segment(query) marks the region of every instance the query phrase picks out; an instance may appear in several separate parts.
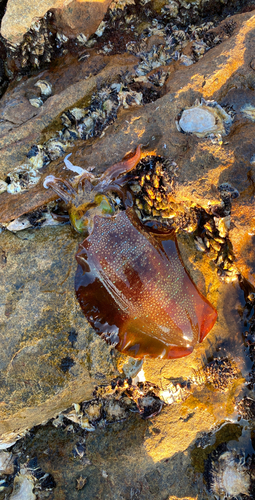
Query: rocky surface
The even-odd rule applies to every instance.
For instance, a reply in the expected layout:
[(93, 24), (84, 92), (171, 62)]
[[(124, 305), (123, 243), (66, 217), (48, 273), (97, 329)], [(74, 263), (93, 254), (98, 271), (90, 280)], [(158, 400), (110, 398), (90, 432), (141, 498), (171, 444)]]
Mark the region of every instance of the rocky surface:
[[(252, 261), (252, 239), (254, 230), (252, 194), (253, 184), (254, 125), (252, 111), (245, 114), (244, 106), (254, 106), (253, 86), (254, 76), (253, 62), (254, 13), (237, 15), (232, 23), (231, 37), (227, 37), (193, 66), (183, 67), (180, 63), (172, 63), (167, 69), (170, 74), (164, 88), (162, 97), (137, 109), (126, 110), (119, 114), (118, 120), (108, 129), (103, 137), (95, 143), (76, 141), (72, 162), (86, 168), (90, 165), (96, 166), (98, 172), (120, 159), (139, 143), (144, 144), (144, 154), (153, 152), (173, 159), (178, 165), (178, 176), (175, 186), (175, 200), (182, 203), (197, 204), (206, 210), (211, 206), (219, 204), (220, 198), (217, 186), (223, 183), (229, 183), (240, 192), (240, 198), (233, 202), (232, 222), (230, 234), (238, 266), (242, 274), (254, 284), (254, 271), (251, 264), (247, 267), (247, 261)], [(137, 59), (133, 56), (121, 57), (121, 66), (119, 56), (92, 55), (78, 66), (69, 59), (71, 64), (54, 73), (44, 72), (29, 80), (25, 78), (6, 93), (1, 103), (2, 127), (0, 171), (3, 180), (10, 169), (18, 166), (34, 143), (41, 143), (52, 136), (52, 123), (58, 124), (61, 112), (77, 105), (89, 98), (97, 85), (117, 81), (125, 67), (133, 74)], [(202, 98), (217, 101), (232, 113), (233, 121), (229, 134), (223, 138), (223, 143), (178, 132), (175, 119), (183, 109), (193, 105), (196, 99)], [(52, 193), (43, 191), (40, 183), (29, 191), (15, 197), (6, 193), (1, 194), (1, 209), (0, 221), (5, 222), (32, 210), (52, 199)], [(40, 108), (33, 107), (28, 100), (29, 90), (33, 89), (38, 78), (48, 80), (53, 88), (53, 93)], [(58, 161), (44, 168), (42, 179), (50, 172), (62, 173), (62, 162)], [(227, 31), (225, 20), (217, 29), (217, 34)], [(242, 83), (245, 77), (246, 86)], [(243, 236), (241, 241), (240, 230)]]
[(45, 15), (50, 10), (54, 12), (56, 17), (56, 24), (59, 31), (67, 37), (75, 37), (82, 34), (88, 38), (93, 33), (94, 33), (102, 20), (110, 3), (110, 0), (99, 2), (81, 2), (74, 0), (59, 0), (55, 1), (49, 0), (45, 0), (37, 2), (32, 2), (29, 0), (25, 0), (21, 3), (14, 0), (9, 0), (7, 6), (6, 11), (2, 20), (1, 29), (1, 34), (7, 42), (13, 46), (19, 45), (22, 41), (24, 35), (29, 29), (34, 27), (37, 21)]
[(84, 320), (74, 297), (73, 284), (75, 264), (74, 259), (78, 241), (68, 228), (53, 228), (32, 232), (23, 232), (21, 239), (8, 231), (1, 236), (1, 253), (2, 257), (1, 268), (1, 339), (1, 424), (0, 429), (1, 441), (13, 440), (13, 436), (22, 435), (24, 431), (34, 425), (45, 421), (77, 400), (91, 398), (95, 387), (99, 383), (107, 381), (117, 373), (114, 361), (108, 348), (97, 338)]
[[(18, 0), (8, 0), (6, 9), (1, 26), (1, 34), (7, 41), (11, 45), (16, 46), (21, 43), (24, 35), (28, 30), (34, 26), (39, 19), (46, 15), (47, 12), (53, 11), (56, 17), (56, 24), (60, 32), (69, 37), (74, 37), (81, 34), (87, 37), (94, 33), (102, 20), (111, 2), (110, 0), (92, 2), (73, 0), (45, 0), (37, 2), (33, 2), (26, 0), (21, 4)], [(153, 0), (152, 6), (156, 13), (160, 13), (162, 8), (170, 18), (179, 20), (181, 18), (188, 22), (198, 20), (200, 15), (211, 14), (222, 11), (224, 7), (220, 1), (208, 2), (207, 0), (191, 1), (183, 1), (179, 0), (170, 2)], [(247, 3), (243, 0), (238, 1), (232, 0), (228, 4), (228, 8), (245, 5)], [(129, 2), (120, 1), (118, 9), (123, 9), (126, 3), (135, 4), (133, 0)], [(119, 2), (113, 2), (117, 6)]]
[[(166, 53), (169, 49), (165, 30), (154, 22), (148, 37), (132, 40), (129, 30), (123, 37), (126, 43), (136, 43), (128, 53), (120, 41), (122, 54), (116, 54), (114, 29), (112, 35), (113, 49), (108, 53), (110, 38), (106, 36), (89, 46), (78, 47), (77, 54), (68, 52), (53, 66), (30, 76), (21, 75), (10, 84), (0, 103), (1, 126), (0, 193), (0, 267), (3, 278), (0, 284), (1, 343), (0, 414), (1, 447), (21, 438), (0, 461), (3, 468), (0, 496), (10, 495), (14, 485), (28, 476), (37, 498), (68, 499), (72, 498), (139, 499), (185, 499), (212, 500), (221, 487), (226, 495), (222, 478), (227, 467), (243, 482), (234, 496), (247, 492), (248, 498), (254, 497), (254, 310), (254, 191), (254, 57), (255, 15), (252, 10), (222, 21), (218, 26), (206, 30), (206, 41), (210, 40), (211, 48), (194, 38), (173, 45), (179, 56), (168, 61)], [(43, 188), (43, 179), (50, 173), (70, 179), (74, 175), (63, 167), (63, 156), (72, 151), (72, 163), (99, 174), (138, 145), (142, 143), (143, 161), (152, 153), (167, 159), (166, 173), (173, 184), (171, 208), (177, 212), (172, 219), (183, 263), (199, 289), (218, 310), (218, 321), (206, 339), (186, 358), (170, 361), (145, 359), (143, 364), (120, 355), (101, 340), (87, 323), (74, 296), (75, 253), (80, 239), (69, 226), (43, 227), (46, 218), (51, 223), (49, 212), (56, 209), (56, 194)], [(216, 113), (216, 123), (220, 125), (220, 114), (208, 101), (216, 101), (230, 118), (229, 124), (203, 137), (180, 131), (178, 125), (182, 110), (201, 104)], [(13, 194), (9, 188), (16, 169), (25, 164), (27, 178), (35, 171), (35, 180), (31, 185), (18, 173), (14, 179), (21, 192)], [(29, 229), (15, 233), (4, 229), (9, 223), (26, 213), (20, 224), (29, 222)], [(99, 113), (101, 122), (95, 119), (93, 133), (77, 135), (93, 112)], [(183, 9), (188, 12), (189, 2), (170, 2), (169, 6), (176, 23)], [(75, 135), (50, 151), (49, 139), (62, 141), (63, 131)], [(44, 96), (35, 84), (43, 80), (52, 90)], [(106, 112), (110, 104), (106, 94), (116, 107), (111, 115)], [(31, 104), (31, 98), (43, 100), (38, 108)], [(122, 4), (123, 16), (129, 14), (133, 23), (131, 2), (131, 14)], [(238, 269), (231, 275), (231, 258)], [(135, 189), (139, 189), (139, 170), (135, 179)], [(159, 52), (162, 63), (152, 64)], [(229, 267), (220, 267), (228, 257)], [(194, 4), (190, 8), (191, 18), (195, 13)], [(37, 159), (29, 163), (27, 155)], [(41, 479), (48, 474), (47, 484)]]

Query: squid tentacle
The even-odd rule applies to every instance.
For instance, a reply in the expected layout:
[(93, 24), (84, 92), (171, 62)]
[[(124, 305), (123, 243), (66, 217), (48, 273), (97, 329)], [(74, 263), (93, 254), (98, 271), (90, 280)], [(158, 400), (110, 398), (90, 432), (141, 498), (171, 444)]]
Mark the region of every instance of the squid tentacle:
[(73, 165), (69, 159), (68, 158), (73, 154), (71, 153), (64, 158), (64, 161), (66, 168), (74, 172), (79, 175), (80, 175), (84, 178), (88, 178), (89, 180), (93, 180), (95, 177), (92, 173), (81, 167)]
[(75, 190), (71, 184), (67, 181), (63, 179), (58, 178), (52, 175), (50, 175), (45, 178), (43, 185), (47, 190), (50, 186), (66, 204), (73, 201), (77, 195), (77, 194)]
[(99, 183), (95, 187), (95, 191), (99, 192), (100, 191), (105, 191), (109, 187), (112, 182), (116, 180), (121, 176), (127, 173), (132, 170), (136, 167), (140, 160), (141, 154), (141, 146), (139, 145), (136, 149), (135, 155), (130, 158), (117, 163), (110, 167), (103, 173), (99, 179)]

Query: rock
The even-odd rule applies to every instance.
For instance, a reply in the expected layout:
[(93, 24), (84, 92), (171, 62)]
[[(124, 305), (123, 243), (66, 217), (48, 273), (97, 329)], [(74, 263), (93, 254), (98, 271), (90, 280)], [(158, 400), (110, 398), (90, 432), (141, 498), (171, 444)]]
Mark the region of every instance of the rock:
[(21, 43), (24, 35), (34, 24), (37, 20), (41, 18), (50, 10), (54, 11), (56, 16), (56, 22), (58, 27), (61, 32), (69, 37), (75, 37), (81, 33), (88, 37), (96, 31), (105, 14), (110, 3), (110, 0), (101, 1), (95, 6), (89, 2), (81, 2), (74, 0), (59, 0), (55, 1), (49, 0), (45, 0), (38, 2), (31, 2), (31, 0), (25, 0), (21, 3), (15, 0), (9, 0), (7, 6), (6, 11), (2, 20), (1, 30), (1, 34), (7, 41), (11, 45), (16, 46)]
[[(0, 104), (0, 114), (5, 121), (6, 131), (2, 125), (3, 134), (0, 138), (0, 150), (5, 151), (7, 164), (3, 161), (0, 167), (0, 174), (2, 179), (9, 172), (11, 168), (25, 162), (26, 156), (33, 144), (39, 143), (43, 135), (46, 140), (50, 138), (50, 131), (54, 123), (60, 127), (60, 115), (64, 110), (75, 107), (90, 98), (92, 93), (100, 83), (116, 81), (121, 72), (127, 69), (131, 70), (137, 61), (134, 56), (127, 54), (123, 56), (116, 55), (112, 57), (99, 55), (84, 60), (78, 63), (76, 58), (68, 57), (63, 67), (55, 72), (45, 71), (27, 81), (26, 76), (17, 84), (12, 85), (3, 98)], [(34, 88), (37, 80), (48, 80), (53, 89), (53, 93), (40, 108), (33, 108), (26, 96), (29, 89)], [(11, 135), (9, 126), (11, 121), (15, 119)], [(16, 109), (17, 117), (13, 116)], [(48, 126), (50, 130), (47, 134)], [(19, 144), (17, 149), (17, 140)]]
[(255, 251), (254, 247), (255, 239), (255, 219), (254, 196), (252, 183), (252, 179), (251, 182), (250, 189), (247, 189), (238, 200), (234, 203), (232, 211), (232, 221), (230, 230), (230, 234), (229, 234), (237, 264), (243, 276), (255, 287)]
[(112, 0), (106, 0), (95, 3), (91, 2), (80, 2), (77, 0), (73, 0), (62, 7), (58, 6), (52, 5), (56, 20), (57, 25), (60, 31), (62, 31), (67, 37), (73, 38), (82, 33), (88, 39), (91, 34), (95, 33), (105, 14)]
[[(116, 120), (104, 130), (100, 137), (76, 141), (71, 162), (82, 167), (94, 166), (96, 175), (123, 158), (125, 154), (139, 144), (143, 144), (143, 155), (155, 153), (174, 160), (178, 166), (173, 195), (176, 203), (189, 208), (195, 205), (207, 211), (221, 203), (219, 185), (230, 183), (234, 192), (239, 191), (240, 197), (233, 201), (231, 225), (238, 224), (247, 205), (246, 222), (252, 200), (252, 165), (250, 161), (253, 154), (254, 130), (252, 115), (247, 116), (242, 111), (244, 103), (253, 106), (254, 73), (250, 65), (253, 54), (253, 41), (255, 26), (255, 16), (252, 12), (236, 16), (233, 33), (196, 63), (187, 67), (175, 62), (164, 68), (170, 73), (160, 98), (145, 105), (120, 109)], [(74, 257), (78, 241), (68, 227), (30, 229), (18, 236), (2, 231), (1, 238), (3, 276), (1, 294), (4, 298), (1, 307), (3, 329), (2, 338), (3, 351), (1, 371), (2, 382), (0, 424), (4, 442), (11, 442), (29, 428), (58, 414), (73, 403), (92, 398), (94, 386), (109, 384), (111, 377), (121, 374), (123, 362), (89, 327), (75, 300), (73, 291)], [(233, 402), (243, 387), (242, 372), (246, 363), (241, 334), (240, 317), (237, 311), (240, 306), (238, 284), (219, 284), (215, 266), (205, 255), (196, 253), (193, 236), (178, 234), (181, 258), (197, 285), (218, 310), (219, 320), (213, 331), (188, 359), (165, 361), (146, 360), (143, 368), (145, 378), (170, 394), (170, 382), (196, 383), (188, 403), (180, 407), (166, 410), (166, 424), (163, 413), (158, 419), (166, 447), (160, 446), (160, 439), (153, 434), (145, 437), (144, 449), (153, 463), (163, 462), (175, 454), (182, 453), (196, 438), (198, 430), (208, 432), (211, 425), (233, 418)], [(45, 71), (29, 80), (25, 78), (10, 89), (3, 98), (1, 111), (8, 120), (6, 126), (10, 125), (9, 104), (14, 97), (22, 112), (11, 130), (0, 137), (1, 156), (0, 167), (2, 179), (23, 160), (31, 146), (49, 141), (60, 129), (60, 115), (71, 107), (84, 107), (89, 102), (94, 89), (108, 83), (116, 82), (126, 70), (133, 72), (139, 60), (135, 56), (125, 55), (111, 57), (100, 54), (95, 54), (77, 66), (70, 58), (68, 67), (56, 68), (54, 72)], [(215, 137), (201, 138), (178, 131), (175, 119), (183, 110), (192, 106), (196, 99), (214, 100), (233, 110), (234, 120), (229, 133), (223, 139)], [(42, 187), (43, 178), (50, 173), (69, 178), (73, 174), (63, 169), (63, 159), (57, 159), (41, 170), (42, 177), (38, 184), (20, 195), (0, 194), (1, 222), (8, 222), (57, 198)], [(231, 403), (222, 395), (213, 396), (208, 410), (208, 401), (203, 399), (204, 377), (201, 373), (209, 358), (219, 351), (235, 360), (238, 370), (238, 376), (229, 389)], [(49, 81), (52, 87), (52, 93), (40, 108), (32, 108), (33, 113), (26, 122), (21, 114), (31, 111), (30, 104), (23, 110), (24, 97), (38, 79)], [(77, 342), (71, 342), (69, 336), (78, 333)], [(178, 432), (183, 421), (187, 432), (181, 430), (182, 440)], [(105, 468), (104, 460), (99, 459), (100, 468)], [(242, 271), (240, 258), (237, 263)], [(250, 231), (246, 225), (244, 234)]]
[(0, 425), (1, 443), (12, 442), (33, 426), (47, 420), (75, 402), (85, 399), (91, 399), (93, 391), (96, 385), (109, 382), (111, 378), (117, 374), (115, 362), (110, 353), (111, 349), (95, 335), (85, 320), (76, 301), (73, 287), (74, 273), (76, 266), (74, 259), (78, 242), (77, 238), (71, 232), (70, 227), (62, 227), (23, 232), (20, 238), (7, 231), (1, 235), (1, 247), (4, 248), (5, 257), (1, 264), (2, 276), (0, 290), (2, 301), (0, 309), (1, 322), (1, 379), (0, 392), (1, 396)]
[[(252, 243), (253, 233), (253, 204), (251, 195), (254, 164), (251, 160), (254, 153), (254, 123), (251, 116), (242, 111), (246, 105), (255, 106), (254, 91), (250, 90), (253, 85), (253, 70), (250, 63), (252, 59), (252, 39), (255, 23), (253, 12), (235, 16), (233, 35), (207, 53), (198, 63), (188, 67), (179, 66), (171, 73), (166, 85), (166, 95), (136, 110), (127, 110), (105, 133), (104, 137), (88, 144), (77, 140), (72, 159), (73, 163), (83, 166), (95, 165), (98, 173), (123, 157), (125, 153), (141, 142), (146, 145), (145, 152), (153, 151), (173, 159), (178, 165), (178, 176), (175, 188), (176, 201), (182, 203), (194, 203), (208, 210), (208, 204), (217, 205), (220, 201), (218, 186), (224, 182), (229, 183), (240, 192), (240, 198), (233, 201), (231, 229), (230, 233), (237, 264), (242, 274), (254, 284)], [(24, 160), (30, 146), (39, 142), (43, 129), (51, 124), (53, 119), (57, 124), (58, 116), (63, 110), (74, 106), (91, 93), (99, 81), (109, 81), (129, 65), (131, 71), (137, 60), (134, 56), (121, 57), (120, 67), (120, 56), (111, 57), (96, 55), (79, 64), (78, 68), (73, 60), (66, 69), (57, 69), (56, 73), (43, 72), (29, 80), (25, 78), (17, 85), (10, 88), (2, 99), (0, 112), (5, 120), (2, 126), (0, 169), (3, 181), (11, 166), (16, 166)], [(234, 121), (222, 144), (178, 132), (174, 118), (184, 109), (193, 105), (196, 98), (215, 99), (223, 106), (234, 109)], [(0, 222), (6, 222), (34, 209), (55, 198), (52, 193), (43, 191), (40, 183), (22, 195), (13, 196), (5, 192), (0, 195), (1, 209)], [(36, 80), (49, 80), (53, 89), (53, 95), (49, 97), (41, 108), (33, 108), (25, 98), (27, 90), (35, 87)], [(45, 175), (51, 173), (62, 174), (62, 161), (58, 160), (45, 168)], [(224, 27), (223, 23), (214, 32), (221, 33)], [(244, 73), (246, 86), (242, 84)], [(92, 70), (95, 76), (89, 76)], [(19, 111), (16, 116), (13, 110)]]
[[(33, 440), (29, 435), (17, 443), (11, 450), (19, 465), (37, 456), (37, 467), (53, 475), (55, 486), (52, 492), (53, 498), (69, 499), (73, 497), (77, 480), (81, 475), (87, 479), (79, 499), (84, 498), (84, 493), (88, 500), (96, 498), (124, 499), (136, 498), (144, 500), (185, 498), (190, 500), (196, 498), (198, 488), (201, 497), (210, 500), (214, 497), (206, 490), (206, 483), (203, 479), (204, 463), (210, 451), (227, 440), (238, 445), (236, 440), (241, 433), (241, 425), (230, 422), (231, 416), (229, 412), (234, 394), (238, 394), (240, 379), (233, 381), (227, 392), (212, 391), (211, 387), (198, 385), (185, 401), (179, 400), (170, 405), (165, 405), (158, 416), (145, 420), (131, 410), (126, 415), (124, 420), (110, 421), (105, 425), (103, 419), (94, 431), (85, 433), (83, 429), (75, 425), (75, 432), (68, 431), (67, 423), (56, 426), (50, 422), (33, 430)], [(225, 433), (217, 428), (217, 422), (222, 423), (221, 417), (230, 420), (225, 426)], [(166, 383), (170, 373), (164, 364), (164, 374), (160, 379)]]
[[(132, 147), (141, 142), (146, 145), (146, 150), (172, 158), (179, 166), (175, 195), (177, 201), (197, 204), (207, 209), (208, 204), (219, 204), (219, 197), (217, 187), (222, 181), (233, 180), (233, 171), (238, 140), (238, 133), (226, 137), (223, 144), (213, 144), (210, 139), (203, 140), (178, 132), (174, 118), (184, 109), (194, 104), (196, 98), (214, 99), (218, 102), (227, 102), (226, 95), (230, 92), (233, 85), (239, 85), (244, 71), (248, 89), (242, 89), (243, 101), (251, 95), (248, 86), (252, 86), (253, 71), (250, 65), (252, 46), (252, 37), (255, 24), (255, 15), (250, 13), (235, 16), (235, 25), (234, 34), (206, 54), (198, 63), (188, 67), (180, 66), (170, 74), (166, 88), (166, 94), (154, 103), (150, 103), (136, 110), (127, 110), (106, 132), (104, 137), (92, 144), (88, 152), (87, 144), (77, 141), (77, 151), (82, 159), (86, 158), (86, 164), (100, 166), (100, 171), (122, 158)], [(97, 76), (82, 80), (57, 93), (57, 89), (41, 108), (36, 109), (29, 104), (36, 116), (0, 139), (1, 156), (0, 161), (0, 171), (3, 179), (8, 172), (10, 163), (14, 166), (23, 161), (29, 145), (39, 141), (42, 129), (56, 119), (62, 110), (75, 105), (95, 87), (97, 81), (112, 78), (121, 59), (117, 56), (112, 59), (103, 58), (101, 64), (109, 63)], [(9, 200), (14, 209), (15, 201), (3, 193), (2, 198), (3, 208), (0, 222), (22, 215), (22, 198), (17, 198), (20, 209), (11, 215), (5, 207)], [(249, 128), (249, 136), (252, 137), (253, 122), (247, 117), (246, 123)], [(36, 188), (29, 196), (30, 200), (37, 198), (41, 189)], [(135, 58), (124, 60), (122, 55), (123, 68), (128, 63), (130, 70)], [(72, 162), (78, 164), (80, 158), (73, 156)], [(238, 131), (237, 121), (232, 125), (232, 129)], [(244, 190), (247, 183), (243, 177), (241, 181)], [(33, 206), (31, 201), (26, 211), (31, 210)], [(44, 73), (39, 75), (41, 79), (46, 77)], [(43, 194), (43, 203), (48, 197)], [(66, 85), (71, 80), (66, 77)]]
[(20, 3), (15, 0), (9, 0), (6, 11), (2, 20), (1, 30), (1, 34), (10, 44), (15, 45), (19, 44), (22, 40), (23, 36), (29, 29), (34, 20), (44, 16), (47, 11), (52, 7), (59, 8), (63, 7), (66, 3), (70, 3), (71, 0), (64, 1), (62, 0), (57, 0), (57, 2), (50, 0), (44, 0), (40, 2), (34, 3), (29, 0), (24, 0), (24, 2)]

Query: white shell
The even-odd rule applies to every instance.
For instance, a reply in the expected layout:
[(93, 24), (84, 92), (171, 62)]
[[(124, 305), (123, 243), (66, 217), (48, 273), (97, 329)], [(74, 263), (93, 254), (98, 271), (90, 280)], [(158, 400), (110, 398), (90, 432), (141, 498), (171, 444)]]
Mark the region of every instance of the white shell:
[(33, 492), (34, 486), (34, 482), (32, 476), (23, 474), (20, 474), (15, 477), (14, 482), (14, 488), (12, 493), (10, 497), (10, 500), (36, 500), (36, 496)]
[(33, 98), (29, 99), (30, 104), (34, 107), (38, 108), (42, 106), (43, 104), (43, 102), (41, 98), (40, 97), (38, 98)]
[(12, 474), (14, 471), (14, 467), (13, 462), (14, 460), (13, 456), (11, 452), (1, 451), (0, 454), (0, 475), (7, 474)]
[(106, 22), (104, 21), (102, 21), (99, 25), (96, 31), (95, 30), (95, 34), (99, 37), (101, 37), (102, 36), (104, 31), (106, 27)]
[(50, 96), (52, 92), (52, 88), (50, 84), (45, 80), (38, 80), (35, 84), (35, 86), (39, 87), (41, 91), (41, 94), (48, 97)]
[(191, 133), (199, 137), (206, 137), (212, 134), (218, 135), (221, 134), (226, 135), (226, 125), (230, 125), (232, 121), (231, 116), (227, 114), (225, 110), (215, 101), (206, 101), (201, 98), (201, 103), (197, 100), (195, 101), (194, 106), (188, 108), (183, 111), (179, 120), (176, 124), (178, 129), (186, 133)]
[(88, 40), (87, 36), (82, 33), (81, 33), (77, 36), (76, 40), (82, 45), (84, 45), (87, 41)]
[(214, 114), (210, 111), (204, 108), (200, 108), (194, 107), (196, 108), (190, 108), (183, 111), (179, 124), (181, 128), (184, 132), (191, 133), (208, 134), (213, 132), (216, 128), (216, 120)]
[[(32, 225), (27, 217), (28, 216), (22, 216), (10, 222), (6, 227), (9, 231), (14, 232), (23, 230), (32, 227)], [(47, 226), (51, 226), (60, 225), (61, 223), (62, 222), (58, 221), (51, 216), (51, 214), (46, 212), (43, 216), (44, 220), (45, 221), (41, 223), (41, 227)], [(43, 186), (47, 189), (49, 187)]]

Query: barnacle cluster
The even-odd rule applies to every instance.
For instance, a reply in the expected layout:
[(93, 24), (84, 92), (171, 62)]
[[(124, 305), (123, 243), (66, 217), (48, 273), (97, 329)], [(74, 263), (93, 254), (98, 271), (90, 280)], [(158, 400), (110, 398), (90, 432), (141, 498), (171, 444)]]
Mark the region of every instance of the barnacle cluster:
[[(210, 48), (204, 41), (199, 39), (199, 33), (195, 30), (189, 33), (187, 29), (179, 29), (175, 26), (171, 29), (155, 19), (147, 27), (141, 35), (138, 41), (129, 41), (126, 46), (128, 51), (139, 57), (140, 61), (136, 68), (136, 74), (138, 79), (143, 77), (142, 82), (150, 81), (152, 75), (146, 76), (147, 74), (160, 67), (167, 66), (172, 62), (179, 60), (184, 65), (192, 65), (206, 53)], [(191, 55), (186, 55), (182, 53), (187, 44), (193, 40)], [(148, 42), (148, 36), (150, 37), (154, 35), (158, 37), (153, 46)], [(203, 34), (212, 27), (212, 23), (204, 23)], [(160, 83), (162, 87), (169, 73), (169, 72), (165, 71)]]
[(234, 499), (241, 500), (244, 494), (246, 498), (252, 498), (250, 494), (251, 480), (248, 464), (246, 462), (244, 455), (240, 455), (234, 450), (232, 451), (227, 451), (221, 454), (217, 460), (212, 461), (211, 480), (210, 488), (216, 499), (221, 500)]
[(94, 399), (77, 404), (73, 404), (73, 408), (70, 408), (63, 412), (55, 419), (51, 422), (54, 426), (67, 428), (71, 431), (75, 425), (77, 425), (88, 432), (93, 432), (98, 426), (101, 427), (108, 423), (119, 421), (126, 419), (134, 412), (139, 412), (142, 418), (148, 418), (159, 413), (164, 403), (163, 398), (161, 399), (159, 395), (159, 389), (152, 384), (145, 382), (134, 383), (131, 379), (125, 379), (117, 378), (111, 382), (110, 386), (100, 386), (95, 389), (94, 394)]
[(224, 217), (214, 217), (208, 220), (203, 226), (203, 231), (201, 236), (197, 235), (195, 238), (195, 242), (196, 246), (199, 251), (207, 252), (209, 257), (215, 264), (217, 268), (217, 274), (222, 281), (228, 282), (232, 282), (237, 280), (240, 274), (234, 262), (234, 257), (230, 241), (227, 237), (230, 226), (230, 216)]
[(233, 380), (237, 378), (238, 375), (237, 368), (233, 361), (227, 358), (216, 358), (204, 368), (204, 373), (207, 381), (217, 390), (221, 392), (225, 392), (229, 387)]
[(8, 174), (7, 179), (7, 184), (6, 189), (8, 193), (15, 194), (21, 192), (21, 191), (29, 188), (38, 182), (40, 178), (40, 174), (38, 173), (37, 169), (33, 168), (33, 166), (29, 161), (21, 165)]
[(174, 195), (174, 187), (175, 181), (178, 176), (178, 165), (171, 159), (165, 159), (159, 156), (147, 156), (141, 160), (132, 179), (129, 184), (134, 197), (135, 209), (138, 216), (143, 222), (155, 220), (167, 227), (170, 227), (176, 230), (183, 230), (191, 233), (197, 229), (200, 217), (200, 209), (192, 205), (187, 207), (183, 204), (176, 202)]
[(143, 222), (155, 220), (159, 223), (172, 228), (176, 231), (181, 230), (194, 233), (194, 241), (198, 250), (207, 253), (209, 258), (215, 263), (219, 278), (226, 283), (236, 281), (241, 274), (235, 264), (231, 243), (228, 237), (231, 219), (231, 200), (239, 195), (238, 191), (227, 183), (221, 184), (218, 189), (221, 200), (218, 207), (214, 207), (207, 212), (200, 207), (192, 204), (188, 206), (175, 200), (174, 186), (178, 173), (178, 166), (174, 161), (157, 156), (148, 156), (141, 160), (129, 184), (131, 190), (133, 194), (135, 210), (138, 216)]
[(174, 202), (173, 193), (174, 180), (177, 174), (177, 164), (171, 160), (166, 160), (159, 156), (148, 156), (141, 160), (138, 166), (134, 177), (130, 183), (130, 188), (134, 194), (135, 204), (135, 209), (138, 217), (144, 221), (153, 217), (157, 217), (161, 220), (163, 219), (168, 221), (176, 217), (177, 206)]
[(68, 141), (80, 138), (86, 140), (89, 138), (100, 135), (107, 126), (114, 122), (117, 117), (117, 112), (120, 106), (127, 108), (131, 106), (137, 106), (143, 103), (141, 93), (135, 92), (131, 90), (126, 86), (120, 83), (114, 83), (109, 86), (102, 87), (98, 92), (93, 94), (91, 100), (91, 105), (84, 109), (78, 108), (71, 109), (61, 115), (61, 119), (64, 127), (60, 133), (60, 137), (62, 141)]
[(9, 70), (11, 73), (13, 66), (12, 62), (16, 61), (17, 69), (21, 71), (26, 68), (38, 68), (50, 62), (56, 55), (60, 56), (66, 53), (66, 46), (68, 39), (65, 35), (56, 29), (54, 16), (53, 12), (49, 11), (40, 19), (35, 20), (32, 24), (28, 32), (24, 36), (22, 43), (18, 47), (10, 45), (7, 48), (7, 60), (10, 59)]
[(16, 168), (7, 175), (6, 182), (6, 189), (8, 193), (14, 194), (20, 192), (29, 188), (34, 185), (38, 182), (40, 178), (40, 173), (37, 171), (44, 166), (46, 157), (45, 152), (42, 146), (33, 146), (27, 155), (27, 161)]
[(238, 411), (241, 417), (242, 418), (246, 420), (254, 420), (255, 416), (255, 400), (247, 396), (246, 396), (236, 403), (236, 408)]
[[(121, 106), (127, 109), (132, 106), (138, 106), (143, 104), (143, 97), (141, 93), (131, 90), (126, 85), (119, 83), (115, 83), (103, 87), (92, 95), (90, 105), (85, 108), (74, 108), (66, 111), (61, 115), (61, 119), (63, 127), (57, 134), (42, 145), (33, 145), (28, 153), (26, 162), (20, 165), (7, 175), (6, 183), (1, 180), (0, 190), (15, 194), (27, 189), (36, 184), (40, 178), (40, 169), (51, 162), (64, 155), (68, 147), (72, 146), (74, 141), (78, 139), (88, 140), (89, 138), (100, 136), (106, 127), (115, 121), (117, 117), (117, 111)], [(43, 80), (37, 82), (44, 100), (49, 96), (52, 90), (47, 81)]]
[(211, 209), (211, 214), (210, 218), (206, 217), (202, 224), (202, 230), (195, 238), (195, 243), (198, 250), (207, 252), (210, 258), (215, 264), (217, 268), (217, 273), (220, 279), (228, 283), (235, 281), (240, 278), (240, 273), (234, 262), (234, 255), (232, 251), (232, 246), (228, 236), (231, 220), (231, 200), (239, 196), (239, 194), (237, 190), (229, 184), (223, 183), (218, 188), (221, 201), (220, 205)]
[[(127, 74), (121, 83), (117, 82), (106, 86), (92, 96), (91, 103), (87, 108), (76, 108), (65, 111), (61, 117), (63, 128), (44, 144), (34, 145), (27, 155), (29, 159), (7, 176), (7, 186), (2, 182), (0, 188), (2, 193), (6, 188), (8, 192), (13, 193), (21, 192), (37, 183), (40, 177), (39, 168), (64, 155), (67, 147), (71, 147), (76, 139), (87, 139), (101, 135), (106, 127), (115, 121), (119, 107), (139, 106), (158, 98), (169, 73), (166, 67), (173, 61), (180, 59), (183, 64), (190, 64), (196, 62), (197, 58), (204, 54), (199, 55), (194, 45), (192, 55), (186, 56), (181, 52), (190, 41), (204, 46), (203, 53), (210, 48), (210, 44), (206, 45), (205, 36), (212, 27), (213, 23), (203, 23), (199, 26), (192, 25), (179, 27), (169, 21), (167, 12), (158, 20), (151, 9), (146, 3), (133, 0), (124, 0), (119, 2), (112, 3), (104, 19), (96, 31), (88, 40), (82, 33), (78, 36), (75, 42), (77, 46), (91, 47), (97, 45), (97, 49), (104, 53), (129, 51), (137, 55), (136, 75)], [(19, 47), (9, 47), (11, 59), (17, 61), (17, 68), (38, 67), (49, 62), (53, 56), (65, 54), (71, 46), (71, 41), (64, 35), (58, 31), (54, 23), (54, 13), (48, 12), (41, 20), (37, 20), (32, 26)], [(52, 90), (50, 83), (44, 80), (39, 80), (35, 85), (35, 90), (31, 89), (28, 98), (32, 106), (40, 107), (51, 94)], [(157, 42), (151, 44), (151, 37), (158, 38)], [(89, 57), (89, 54), (84, 54), (80, 57)], [(121, 32), (125, 34), (124, 38), (120, 36)], [(120, 38), (125, 40), (120, 44)], [(175, 2), (172, 3), (176, 10)]]
[(44, 490), (48, 492), (54, 488), (56, 484), (52, 475), (43, 471), (38, 465), (36, 457), (24, 463), (19, 463), (18, 455), (7, 451), (0, 451), (0, 494), (3, 493), (5, 498), (9, 498), (11, 500), (35, 500), (39, 497), (34, 492), (38, 493)]

